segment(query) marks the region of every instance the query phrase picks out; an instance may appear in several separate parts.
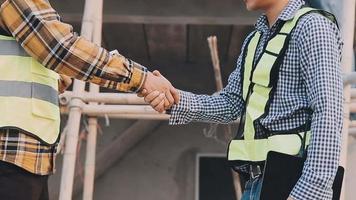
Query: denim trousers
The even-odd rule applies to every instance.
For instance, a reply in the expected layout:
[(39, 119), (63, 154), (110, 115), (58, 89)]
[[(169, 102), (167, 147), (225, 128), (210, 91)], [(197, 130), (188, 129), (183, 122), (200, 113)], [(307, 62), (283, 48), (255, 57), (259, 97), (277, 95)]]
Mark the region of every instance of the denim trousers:
[(262, 176), (260, 176), (253, 179), (252, 178), (246, 182), (245, 187), (245, 189), (242, 195), (242, 196), (241, 200), (259, 200), (261, 191), (262, 183)]

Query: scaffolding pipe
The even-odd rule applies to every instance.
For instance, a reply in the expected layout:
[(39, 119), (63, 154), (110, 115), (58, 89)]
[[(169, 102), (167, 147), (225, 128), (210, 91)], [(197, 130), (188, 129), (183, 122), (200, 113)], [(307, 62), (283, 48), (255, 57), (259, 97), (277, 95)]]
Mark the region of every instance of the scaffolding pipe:
[(86, 104), (81, 108), (83, 109), (83, 113), (93, 116), (107, 114), (139, 114), (143, 113), (148, 114), (159, 114), (158, 112), (154, 110), (151, 106), (146, 106), (126, 105), (90, 105)]
[[(86, 154), (84, 170), (84, 179), (83, 200), (92, 200), (93, 198), (94, 187), (95, 175), (96, 151), (97, 135), (97, 131), (98, 121), (96, 117), (90, 117), (88, 120), (88, 133), (86, 147)], [(103, 5), (103, 0), (96, 0), (96, 13), (93, 17), (94, 24), (93, 37), (93, 42), (101, 47), (102, 33), (102, 27)], [(89, 96), (96, 96), (100, 91), (99, 86), (91, 83), (89, 90)], [(96, 105), (99, 103), (90, 103), (90, 105)]]
[(82, 96), (75, 96), (73, 92), (67, 91), (66, 92), (60, 95), (60, 103), (63, 105), (67, 105), (73, 97), (74, 98), (79, 98), (83, 100), (81, 101), (88, 102), (95, 102), (109, 104), (119, 104), (126, 105), (124, 104), (135, 105), (147, 105), (143, 98), (139, 98), (136, 94), (112, 93), (98, 93), (94, 95), (90, 93), (86, 92), (83, 93)]
[(152, 120), (159, 121), (157, 120), (164, 121), (168, 121), (170, 117), (168, 114), (102, 114), (100, 116), (100, 114), (95, 116), (99, 117), (108, 118), (106, 117), (117, 119), (128, 119), (145, 120)]
[[(78, 135), (79, 133), (82, 110), (81, 109), (82, 100), (78, 98), (71, 99), (69, 116), (68, 121), (68, 131), (66, 136), (62, 171), (59, 200), (68, 200), (72, 199), (72, 194), (74, 178), (75, 167), (76, 159), (76, 153), (78, 141)], [(94, 0), (86, 0), (85, 4), (81, 35), (86, 38), (90, 39), (92, 38), (94, 25), (91, 19), (91, 17), (95, 15), (96, 1)], [(77, 96), (81, 96), (85, 88), (85, 83), (75, 79), (73, 89), (73, 93)]]
[[(356, 0), (342, 0), (340, 3), (342, 4), (342, 8), (341, 21), (342, 21), (341, 34), (344, 41), (342, 60), (341, 66), (342, 64), (344, 74), (350, 74), (352, 70), (354, 52), (353, 49), (354, 38), (355, 18), (355, 10)], [(344, 96), (345, 100), (344, 107), (344, 116), (342, 138), (343, 136), (342, 143), (342, 147), (340, 163), (346, 170), (347, 162), (347, 156), (348, 138), (349, 132), (350, 112), (351, 90), (351, 85), (349, 84), (344, 87)], [(340, 200), (345, 200), (345, 178)], [(347, 169), (346, 172), (347, 177)]]

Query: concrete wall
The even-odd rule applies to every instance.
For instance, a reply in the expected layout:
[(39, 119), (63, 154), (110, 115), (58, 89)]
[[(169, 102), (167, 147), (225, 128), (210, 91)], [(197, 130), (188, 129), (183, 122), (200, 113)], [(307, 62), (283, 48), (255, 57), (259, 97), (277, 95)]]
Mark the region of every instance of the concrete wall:
[[(94, 199), (107, 200), (117, 199), (130, 200), (139, 200), (143, 199), (148, 200), (173, 200), (194, 199), (195, 191), (195, 165), (197, 153), (218, 153), (225, 154), (225, 145), (213, 139), (205, 137), (202, 129), (209, 128), (208, 124), (197, 123), (186, 126), (168, 126), (167, 122), (163, 122), (156, 131), (149, 135), (128, 153), (122, 160), (118, 162), (100, 178), (96, 181)], [(105, 128), (105, 135), (99, 136), (98, 147), (98, 152), (122, 131), (132, 123), (132, 121), (120, 120), (111, 121), (111, 127)], [(50, 182), (52, 199), (56, 199), (58, 193), (60, 169), (61, 161), (60, 156), (58, 160), (58, 173), (51, 178)], [(73, 199), (82, 199), (80, 194)], [(81, 162), (85, 162), (83, 156), (81, 156)], [(221, 127), (217, 130), (221, 133)]]

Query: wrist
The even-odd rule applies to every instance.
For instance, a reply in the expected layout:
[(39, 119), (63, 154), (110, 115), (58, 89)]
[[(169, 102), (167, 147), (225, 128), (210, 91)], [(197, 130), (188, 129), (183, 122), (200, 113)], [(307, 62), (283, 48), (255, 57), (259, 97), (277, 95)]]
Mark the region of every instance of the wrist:
[(128, 84), (128, 88), (125, 90), (128, 91), (137, 93), (143, 89), (146, 81), (148, 72), (147, 68), (138, 65), (134, 65), (133, 69), (132, 70), (132, 74), (130, 82)]
[(139, 90), (140, 93), (143, 89), (147, 89), (147, 85), (150, 81), (152, 74), (150, 71), (147, 71), (146, 75), (143, 81), (141, 88)]

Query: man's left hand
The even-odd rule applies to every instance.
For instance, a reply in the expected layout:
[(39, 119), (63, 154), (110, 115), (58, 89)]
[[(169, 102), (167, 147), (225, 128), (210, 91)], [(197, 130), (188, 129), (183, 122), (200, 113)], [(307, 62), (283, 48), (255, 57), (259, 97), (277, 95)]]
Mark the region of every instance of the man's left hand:
[(59, 84), (58, 89), (60, 94), (64, 93), (64, 92), (72, 83), (72, 79), (69, 77), (65, 75), (61, 74), (60, 75)]

